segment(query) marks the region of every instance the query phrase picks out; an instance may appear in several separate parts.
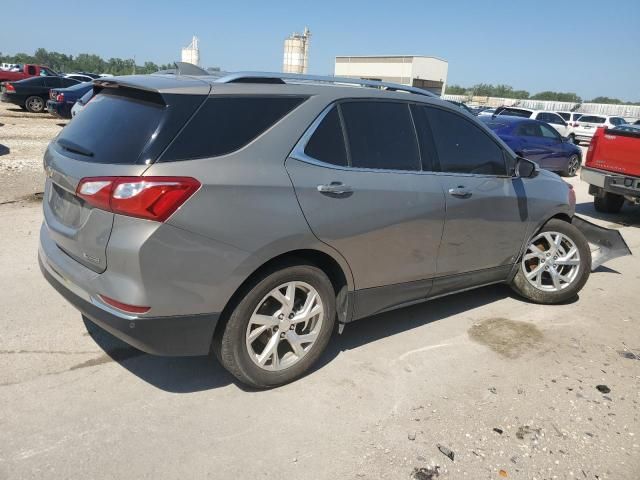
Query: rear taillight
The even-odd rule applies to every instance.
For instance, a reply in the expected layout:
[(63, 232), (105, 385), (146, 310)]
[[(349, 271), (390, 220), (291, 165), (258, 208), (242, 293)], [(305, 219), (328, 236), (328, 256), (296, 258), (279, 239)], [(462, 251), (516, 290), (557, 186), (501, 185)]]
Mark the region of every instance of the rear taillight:
[(58, 95), (57, 93), (55, 100), (58, 102), (64, 102), (64, 95), (63, 93), (59, 93)]
[(145, 313), (150, 310), (150, 307), (144, 306), (136, 306), (123, 303), (106, 296), (102, 295), (98, 295), (101, 300), (107, 304), (120, 310), (129, 313), (134, 313), (138, 314)]
[(89, 177), (81, 180), (76, 190), (77, 195), (93, 207), (119, 214), (161, 222), (168, 218), (191, 196), (198, 190), (201, 185), (197, 180), (189, 177)]
[(592, 138), (589, 145), (587, 152), (586, 158), (585, 165), (589, 165), (592, 163), (596, 148), (597, 148), (597, 144), (601, 135), (603, 130), (598, 129)]
[(579, 124), (578, 123), (574, 123), (573, 127), (574, 126), (575, 127), (579, 127)]
[(5, 86), (5, 91), (10, 92), (15, 92), (15, 88), (12, 84), (8, 83), (6, 83)]

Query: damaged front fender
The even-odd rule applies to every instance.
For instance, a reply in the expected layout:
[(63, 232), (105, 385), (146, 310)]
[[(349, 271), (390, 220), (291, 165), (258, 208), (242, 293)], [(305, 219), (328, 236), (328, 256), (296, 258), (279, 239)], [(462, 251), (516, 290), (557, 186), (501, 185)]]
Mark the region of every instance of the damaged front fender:
[(606, 262), (612, 259), (633, 254), (632, 253), (621, 234), (618, 230), (604, 228), (576, 215), (572, 219), (572, 224), (578, 228), (585, 236), (592, 247), (592, 270), (594, 270)]

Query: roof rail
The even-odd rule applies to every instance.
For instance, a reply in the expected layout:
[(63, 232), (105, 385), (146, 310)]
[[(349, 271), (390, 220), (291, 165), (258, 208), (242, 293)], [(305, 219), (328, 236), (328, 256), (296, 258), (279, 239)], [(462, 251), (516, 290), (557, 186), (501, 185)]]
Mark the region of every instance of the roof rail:
[(285, 80), (290, 80), (294, 82), (325, 83), (356, 85), (364, 87), (383, 89), (393, 91), (399, 91), (432, 97), (439, 98), (437, 95), (427, 90), (395, 83), (346, 77), (324, 76), (284, 73), (258, 72), (239, 72), (230, 74), (215, 80), (216, 83), (286, 83)]

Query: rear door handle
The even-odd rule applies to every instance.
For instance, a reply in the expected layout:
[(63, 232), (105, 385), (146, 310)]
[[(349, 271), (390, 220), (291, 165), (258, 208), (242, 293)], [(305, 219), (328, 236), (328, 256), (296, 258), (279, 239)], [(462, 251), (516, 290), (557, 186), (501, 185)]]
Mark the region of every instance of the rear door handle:
[(320, 193), (334, 195), (345, 195), (349, 194), (353, 192), (353, 187), (346, 185), (341, 182), (332, 182), (329, 184), (322, 184), (317, 186), (317, 189)]
[(459, 187), (449, 189), (448, 192), (451, 195), (455, 197), (462, 198), (468, 198), (472, 196), (472, 194), (466, 187), (462, 186), (457, 186)]

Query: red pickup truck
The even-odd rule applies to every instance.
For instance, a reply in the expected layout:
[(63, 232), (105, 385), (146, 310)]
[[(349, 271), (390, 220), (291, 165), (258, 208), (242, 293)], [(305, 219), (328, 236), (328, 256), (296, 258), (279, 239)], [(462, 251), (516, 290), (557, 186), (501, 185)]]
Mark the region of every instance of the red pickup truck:
[(636, 205), (640, 204), (640, 130), (631, 126), (622, 126), (614, 129), (604, 128), (598, 128), (591, 141), (586, 157), (586, 161), (581, 173), (581, 179), (589, 184), (589, 194), (593, 195), (595, 209), (600, 212), (611, 213), (618, 213), (626, 200)]
[(36, 76), (57, 76), (57, 73), (45, 66), (29, 64), (20, 65), (21, 69), (18, 71), (0, 70), (0, 82), (11, 81), (16, 81)]

